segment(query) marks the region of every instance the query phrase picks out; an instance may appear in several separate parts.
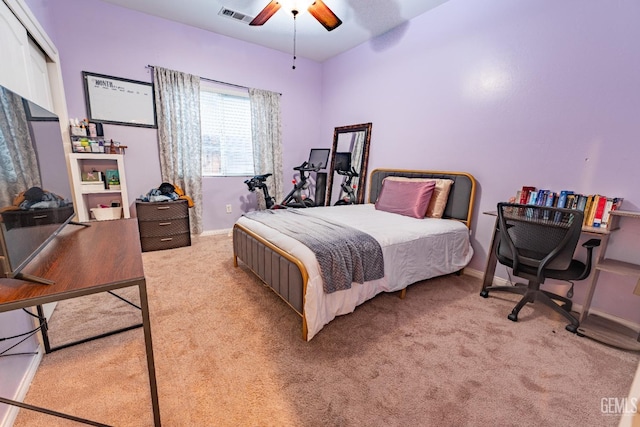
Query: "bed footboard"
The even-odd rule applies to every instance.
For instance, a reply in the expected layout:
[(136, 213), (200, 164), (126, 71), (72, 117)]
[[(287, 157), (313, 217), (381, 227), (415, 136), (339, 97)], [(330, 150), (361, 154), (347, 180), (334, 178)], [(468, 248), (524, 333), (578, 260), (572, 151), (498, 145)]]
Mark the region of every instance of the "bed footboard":
[(267, 285), (302, 317), (302, 338), (307, 341), (307, 325), (304, 313), (304, 299), (308, 278), (308, 274), (302, 262), (239, 224), (235, 224), (233, 230), (234, 267), (238, 266), (237, 260), (239, 259), (260, 279)]

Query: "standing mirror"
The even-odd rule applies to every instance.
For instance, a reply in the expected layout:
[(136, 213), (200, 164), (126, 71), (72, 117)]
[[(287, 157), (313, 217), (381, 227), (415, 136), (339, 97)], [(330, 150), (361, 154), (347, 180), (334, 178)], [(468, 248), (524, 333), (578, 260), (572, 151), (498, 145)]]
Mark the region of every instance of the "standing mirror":
[(372, 123), (344, 126), (335, 128), (329, 173), (327, 179), (327, 192), (326, 205), (339, 204), (360, 204), (364, 203), (369, 151)]

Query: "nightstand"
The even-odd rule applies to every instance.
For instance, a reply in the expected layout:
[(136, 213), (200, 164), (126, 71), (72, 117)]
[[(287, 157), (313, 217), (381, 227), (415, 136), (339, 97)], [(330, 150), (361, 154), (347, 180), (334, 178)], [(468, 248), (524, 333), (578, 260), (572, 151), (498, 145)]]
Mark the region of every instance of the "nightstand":
[(136, 208), (141, 244), (143, 252), (176, 248), (191, 245), (190, 228), (188, 207), (188, 203), (185, 199), (168, 202), (136, 202)]

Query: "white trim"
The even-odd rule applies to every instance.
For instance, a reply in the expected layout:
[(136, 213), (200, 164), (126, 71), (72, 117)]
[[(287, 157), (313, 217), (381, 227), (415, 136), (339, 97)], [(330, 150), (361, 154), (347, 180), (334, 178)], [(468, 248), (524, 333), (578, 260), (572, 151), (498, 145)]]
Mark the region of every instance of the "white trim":
[(220, 229), (218, 230), (211, 230), (205, 231), (198, 236), (206, 237), (204, 236), (221, 235), (225, 235), (231, 236), (232, 234), (232, 229)]
[[(23, 402), (29, 389), (31, 383), (38, 369), (40, 363), (43, 357), (43, 352), (40, 347), (32, 359), (14, 395), (11, 399), (16, 401)], [(20, 408), (12, 405), (8, 405), (9, 408), (0, 422), (0, 427), (11, 427), (15, 421), (19, 413)]]

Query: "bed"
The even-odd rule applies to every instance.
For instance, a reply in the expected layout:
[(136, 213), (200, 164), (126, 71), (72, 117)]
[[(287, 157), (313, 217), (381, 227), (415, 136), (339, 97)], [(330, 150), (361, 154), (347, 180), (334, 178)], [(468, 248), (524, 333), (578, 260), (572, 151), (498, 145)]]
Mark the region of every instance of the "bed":
[[(233, 230), (234, 267), (240, 259), (252, 272), (288, 304), (302, 319), (302, 338), (309, 341), (327, 324), (337, 316), (353, 312), (357, 306), (383, 292), (398, 292), (403, 299), (408, 285), (434, 277), (459, 272), (470, 262), (473, 252), (469, 237), (475, 194), (476, 181), (471, 174), (463, 172), (426, 171), (386, 169), (376, 169), (371, 173), (368, 203), (356, 205), (319, 207), (297, 210), (307, 216), (346, 225), (370, 235), (381, 245), (384, 268), (384, 276), (371, 280), (351, 283), (350, 288), (327, 293), (317, 258), (313, 251), (298, 240), (260, 221), (242, 215), (235, 224)], [(383, 181), (387, 178), (391, 181), (408, 179), (412, 181), (443, 180), (451, 183), (442, 205), (441, 218), (417, 218), (377, 209), (375, 204), (383, 188)], [(392, 191), (388, 182), (386, 192)]]

